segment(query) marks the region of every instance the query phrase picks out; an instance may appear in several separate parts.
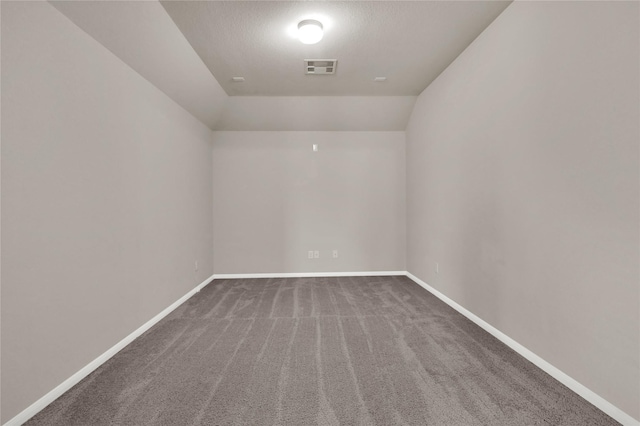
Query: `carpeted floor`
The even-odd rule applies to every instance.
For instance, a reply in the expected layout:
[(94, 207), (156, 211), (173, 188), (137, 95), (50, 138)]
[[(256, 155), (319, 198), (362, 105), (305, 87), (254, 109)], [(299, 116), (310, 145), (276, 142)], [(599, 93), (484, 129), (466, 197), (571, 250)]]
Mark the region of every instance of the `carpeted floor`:
[(32, 425), (349, 425), (607, 425), (617, 423), (405, 277), (356, 277), (352, 278), (320, 278), (216, 280), (28, 422)]

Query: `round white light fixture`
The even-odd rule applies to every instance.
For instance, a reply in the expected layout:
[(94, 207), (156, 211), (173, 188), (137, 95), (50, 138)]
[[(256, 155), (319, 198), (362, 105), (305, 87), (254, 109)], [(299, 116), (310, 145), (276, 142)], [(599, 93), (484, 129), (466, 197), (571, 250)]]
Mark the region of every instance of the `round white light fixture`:
[(318, 42), (322, 39), (323, 35), (323, 26), (319, 21), (315, 20), (302, 20), (298, 25), (298, 37), (301, 42), (305, 44), (314, 44)]

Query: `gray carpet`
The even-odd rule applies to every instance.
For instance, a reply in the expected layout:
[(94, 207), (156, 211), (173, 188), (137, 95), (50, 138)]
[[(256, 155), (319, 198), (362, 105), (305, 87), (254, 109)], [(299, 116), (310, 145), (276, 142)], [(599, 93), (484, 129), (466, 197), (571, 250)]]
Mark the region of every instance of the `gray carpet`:
[(359, 277), (355, 278), (320, 278), (216, 280), (32, 419), (27, 425), (421, 425), (609, 425), (617, 423), (405, 277)]

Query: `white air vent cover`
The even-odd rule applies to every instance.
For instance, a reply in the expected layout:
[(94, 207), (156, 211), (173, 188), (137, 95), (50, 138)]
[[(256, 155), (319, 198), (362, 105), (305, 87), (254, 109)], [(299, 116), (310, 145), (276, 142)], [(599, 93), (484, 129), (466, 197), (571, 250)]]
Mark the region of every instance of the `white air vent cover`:
[(337, 59), (304, 59), (305, 69), (305, 74), (316, 75), (324, 75), (335, 74), (337, 63)]

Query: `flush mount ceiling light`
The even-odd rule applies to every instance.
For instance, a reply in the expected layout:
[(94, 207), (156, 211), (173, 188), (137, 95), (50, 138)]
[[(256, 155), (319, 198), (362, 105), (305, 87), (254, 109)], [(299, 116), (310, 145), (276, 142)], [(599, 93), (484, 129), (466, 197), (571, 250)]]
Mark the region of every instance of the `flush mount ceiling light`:
[(298, 37), (301, 42), (305, 44), (314, 44), (318, 42), (322, 39), (323, 35), (323, 27), (322, 23), (316, 20), (302, 20), (298, 25)]

